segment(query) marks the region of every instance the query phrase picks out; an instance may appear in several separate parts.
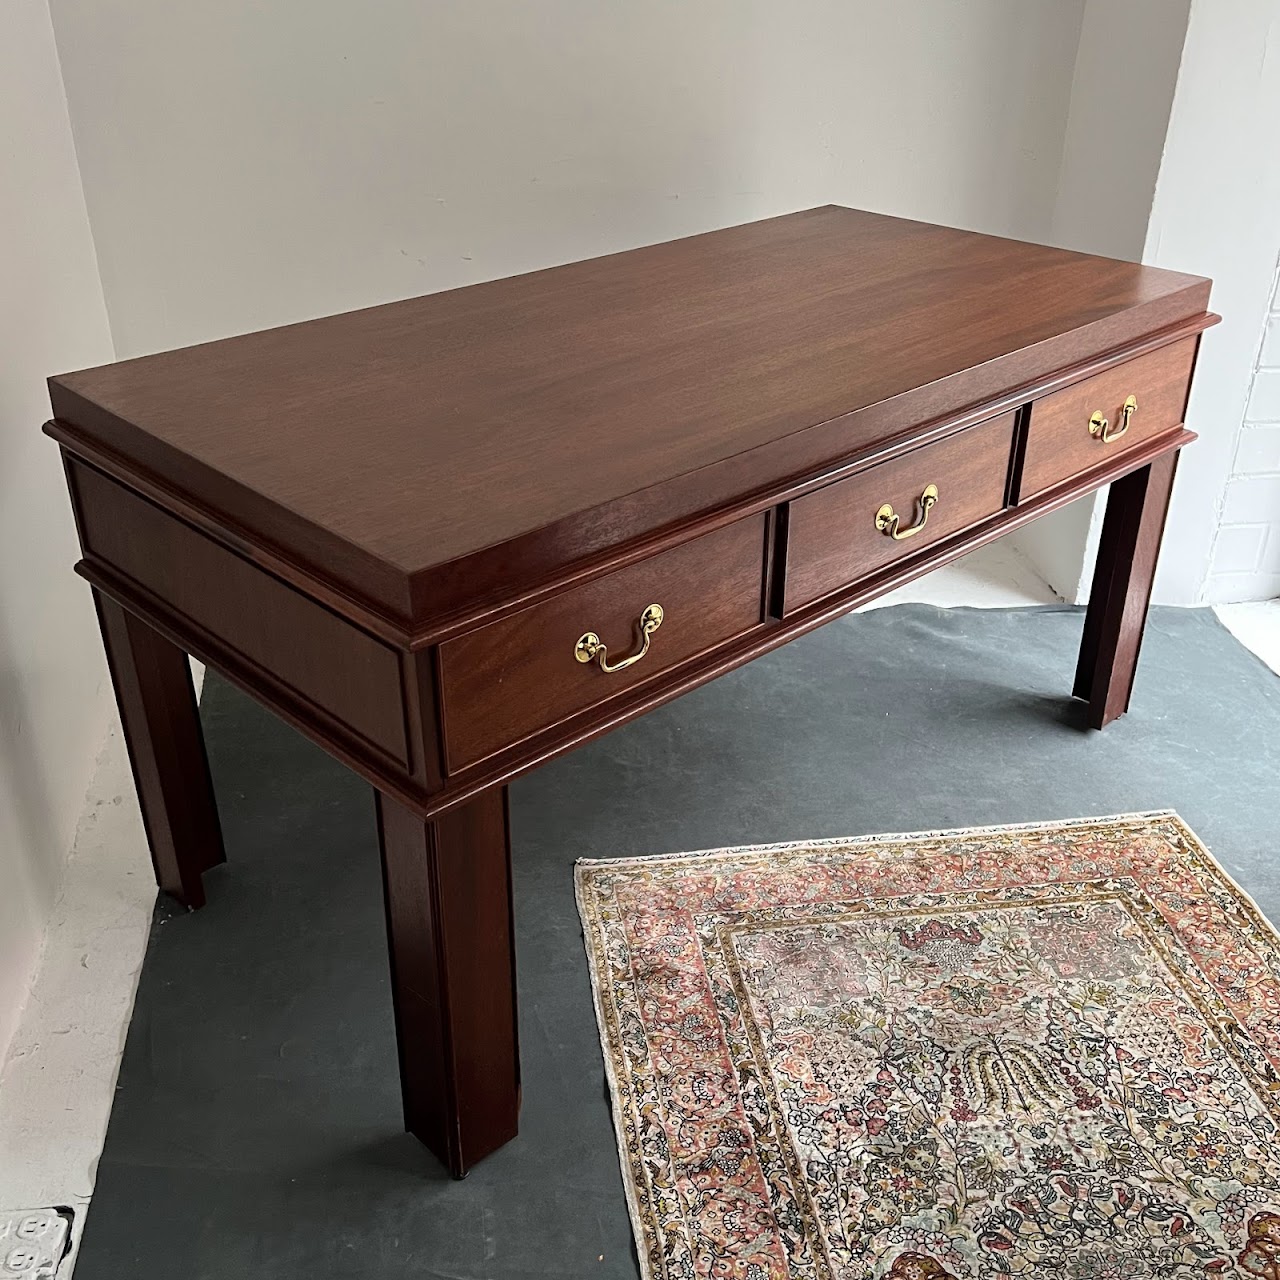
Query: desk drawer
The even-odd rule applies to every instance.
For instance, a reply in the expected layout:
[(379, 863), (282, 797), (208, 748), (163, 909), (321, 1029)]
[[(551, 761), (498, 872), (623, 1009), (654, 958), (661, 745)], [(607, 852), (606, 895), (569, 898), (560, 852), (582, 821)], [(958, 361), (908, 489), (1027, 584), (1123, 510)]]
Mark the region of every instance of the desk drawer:
[[(597, 705), (762, 624), (767, 517), (760, 513), (636, 563), (441, 644), (441, 683), (448, 771), (457, 772), (571, 716)], [(648, 652), (621, 670), (603, 671), (601, 658), (611, 666), (637, 654), (642, 644), (641, 617), (652, 604), (662, 608), (661, 622), (648, 636)], [(579, 638), (593, 633), (607, 647), (604, 653), (586, 661), (591, 646), (578, 650)]]
[(1032, 404), (1025, 457), (1017, 500), (1022, 501), (1105, 462), (1121, 452), (1182, 424), (1197, 340), (1193, 337), (1174, 343), (1038, 400)]
[(1008, 413), (850, 477), (790, 503), (784, 610), (788, 612), (855, 583), (1004, 509), (1016, 414)]

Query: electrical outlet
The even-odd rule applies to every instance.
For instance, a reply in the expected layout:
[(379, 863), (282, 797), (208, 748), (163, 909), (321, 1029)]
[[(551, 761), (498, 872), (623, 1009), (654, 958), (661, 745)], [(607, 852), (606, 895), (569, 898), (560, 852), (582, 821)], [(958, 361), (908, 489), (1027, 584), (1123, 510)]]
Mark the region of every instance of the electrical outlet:
[(73, 1212), (66, 1208), (42, 1208), (25, 1210), (0, 1211), (0, 1277), (4, 1280), (56, 1280), (60, 1272), (60, 1266), (70, 1249)]

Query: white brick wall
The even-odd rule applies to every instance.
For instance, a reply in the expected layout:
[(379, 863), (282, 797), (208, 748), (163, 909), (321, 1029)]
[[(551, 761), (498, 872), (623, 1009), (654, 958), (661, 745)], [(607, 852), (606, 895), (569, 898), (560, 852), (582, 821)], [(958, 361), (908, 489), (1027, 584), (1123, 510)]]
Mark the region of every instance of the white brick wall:
[(1273, 313), (1262, 348), (1261, 361), (1263, 367), (1280, 366), (1280, 323), (1276, 323), (1276, 317)]
[(1245, 418), (1236, 447), (1231, 475), (1224, 495), (1205, 594), (1208, 601), (1217, 603), (1280, 597), (1280, 268), (1278, 264), (1269, 313), (1261, 339)]

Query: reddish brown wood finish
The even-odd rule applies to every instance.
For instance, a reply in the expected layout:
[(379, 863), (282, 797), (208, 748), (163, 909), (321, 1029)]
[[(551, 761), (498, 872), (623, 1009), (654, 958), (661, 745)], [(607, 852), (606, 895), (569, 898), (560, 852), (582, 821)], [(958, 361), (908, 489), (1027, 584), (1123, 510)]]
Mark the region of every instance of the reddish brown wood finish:
[(498, 787), (428, 823), (390, 798), (377, 794), (378, 827), (383, 861), (393, 988), (406, 1127), (438, 1155), (455, 1177), (462, 1178), (477, 1161), (516, 1136), (520, 1095), (506, 787)]
[[(615, 697), (741, 635), (762, 623), (766, 521), (761, 515), (728, 526), (453, 639), (440, 646), (445, 749), (449, 770), (454, 773), (573, 715)], [(584, 665), (574, 658), (575, 643), (584, 632), (596, 632), (608, 646), (609, 661), (616, 662), (636, 650), (639, 616), (650, 603), (660, 604), (665, 615), (644, 659), (622, 671), (606, 673), (595, 663)]]
[(1210, 284), (1195, 277), (848, 209), (827, 207), (544, 271), (53, 378), (53, 412), (79, 442), (103, 446), (220, 520), (412, 629), (534, 585), (575, 563), (789, 475), (839, 459), (1204, 314)]
[(221, 832), (187, 655), (139, 618), (121, 608), (114, 600), (95, 590), (95, 603), (156, 877), (159, 886), (191, 910), (205, 905), (202, 873), (225, 860)]
[[(1198, 339), (1193, 336), (1091, 378), (1032, 404), (1020, 493), (1030, 497), (1057, 483), (1097, 465), (1108, 453), (1120, 453), (1181, 425)], [(1120, 429), (1123, 403), (1129, 395), (1135, 395), (1139, 406), (1123, 436), (1108, 442), (1090, 433), (1090, 420), (1095, 411), (1103, 414), (1114, 431)]]
[(1170, 499), (1178, 455), (1174, 451), (1113, 483), (1109, 494), (1073, 693), (1089, 703), (1089, 724), (1100, 730), (1128, 710), (1165, 520)]
[[(1004, 507), (1016, 415), (1009, 413), (827, 487), (789, 504), (785, 609), (787, 613), (856, 582), (897, 559), (906, 558), (999, 512)], [(875, 517), (882, 504), (892, 504), (904, 530), (918, 521), (921, 511), (920, 496), (931, 483), (940, 495), (919, 533), (897, 541), (876, 527)]]
[[(1194, 436), (1180, 427), (1189, 351), (1208, 325), (1206, 280), (829, 208), (528, 276), (55, 379), (50, 384), (84, 556), (77, 568), (94, 586), (160, 883), (192, 906), (220, 845), (183, 650), (217, 668), (371, 782), (377, 792), (407, 1125), (458, 1175), (515, 1133), (519, 1105), (505, 783), (529, 769), (1077, 496), (1114, 482), (1076, 684), (1101, 724), (1126, 706), (1174, 457)], [(655, 601), (668, 611), (643, 662), (611, 675), (573, 661), (576, 637), (594, 629), (616, 657), (630, 649), (638, 612)], [(1122, 398), (1139, 385), (1140, 420), (1114, 448), (1077, 445), (1080, 403)], [(920, 490), (933, 481), (941, 497), (921, 535), (899, 543), (874, 530), (874, 509), (889, 501), (909, 523)]]
[(77, 494), (80, 535), (84, 551), (165, 604), (247, 662), (266, 668), (316, 713), (343, 727), (361, 742), (404, 766), (408, 761), (399, 655), (394, 648), (255, 568), (246, 561), (90, 467), (71, 459), (68, 463), (69, 482)]

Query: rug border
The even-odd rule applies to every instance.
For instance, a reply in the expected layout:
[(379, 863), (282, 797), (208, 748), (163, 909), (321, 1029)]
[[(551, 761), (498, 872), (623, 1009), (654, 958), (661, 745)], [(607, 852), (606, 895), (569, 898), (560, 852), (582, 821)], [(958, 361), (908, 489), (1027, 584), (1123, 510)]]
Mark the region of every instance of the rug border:
[(1178, 812), (1173, 807), (1069, 819), (1050, 819), (1011, 823), (863, 834), (855, 836), (792, 840), (768, 843), (733, 845), (692, 850), (598, 858), (580, 857), (574, 860), (575, 884), (579, 883), (583, 871), (604, 866), (628, 866), (653, 862), (671, 862), (686, 858), (721, 857), (726, 859), (734, 855), (777, 852), (806, 848), (818, 850), (861, 845), (882, 841), (902, 842), (958, 835), (998, 834), (1004, 832), (1075, 828), (1145, 819), (1174, 818), (1205, 852), (1209, 852)]
[(574, 865), (574, 895), (582, 930), (582, 939), (587, 961), (592, 1002), (597, 1026), (597, 1038), (600, 1045), (608, 1090), (608, 1105), (633, 1241), (635, 1255), (642, 1280), (655, 1280), (645, 1243), (646, 1235), (641, 1218), (640, 1197), (631, 1161), (628, 1157), (623, 1126), (624, 1120), (619, 1102), (620, 1090), (610, 1052), (609, 1034), (602, 1005), (603, 984), (598, 973), (583, 896), (586, 877), (578, 875), (578, 868), (590, 863), (588, 859), (577, 859)]
[(583, 898), (591, 871), (608, 867), (633, 867), (643, 864), (678, 862), (683, 859), (725, 859), (763, 853), (855, 847), (881, 843), (904, 843), (951, 836), (978, 836), (1016, 831), (1067, 831), (1135, 821), (1171, 820), (1248, 907), (1258, 923), (1280, 943), (1280, 930), (1175, 809), (1165, 808), (1095, 816), (871, 834), (813, 840), (797, 840), (607, 858), (578, 857), (573, 864), (574, 892), (588, 968), (592, 1000), (608, 1090), (608, 1100), (618, 1160), (641, 1280), (656, 1280), (649, 1261), (641, 1217), (640, 1197), (626, 1145), (616, 1072), (609, 1051), (608, 1030), (601, 1001), (603, 988), (590, 933), (592, 927)]

